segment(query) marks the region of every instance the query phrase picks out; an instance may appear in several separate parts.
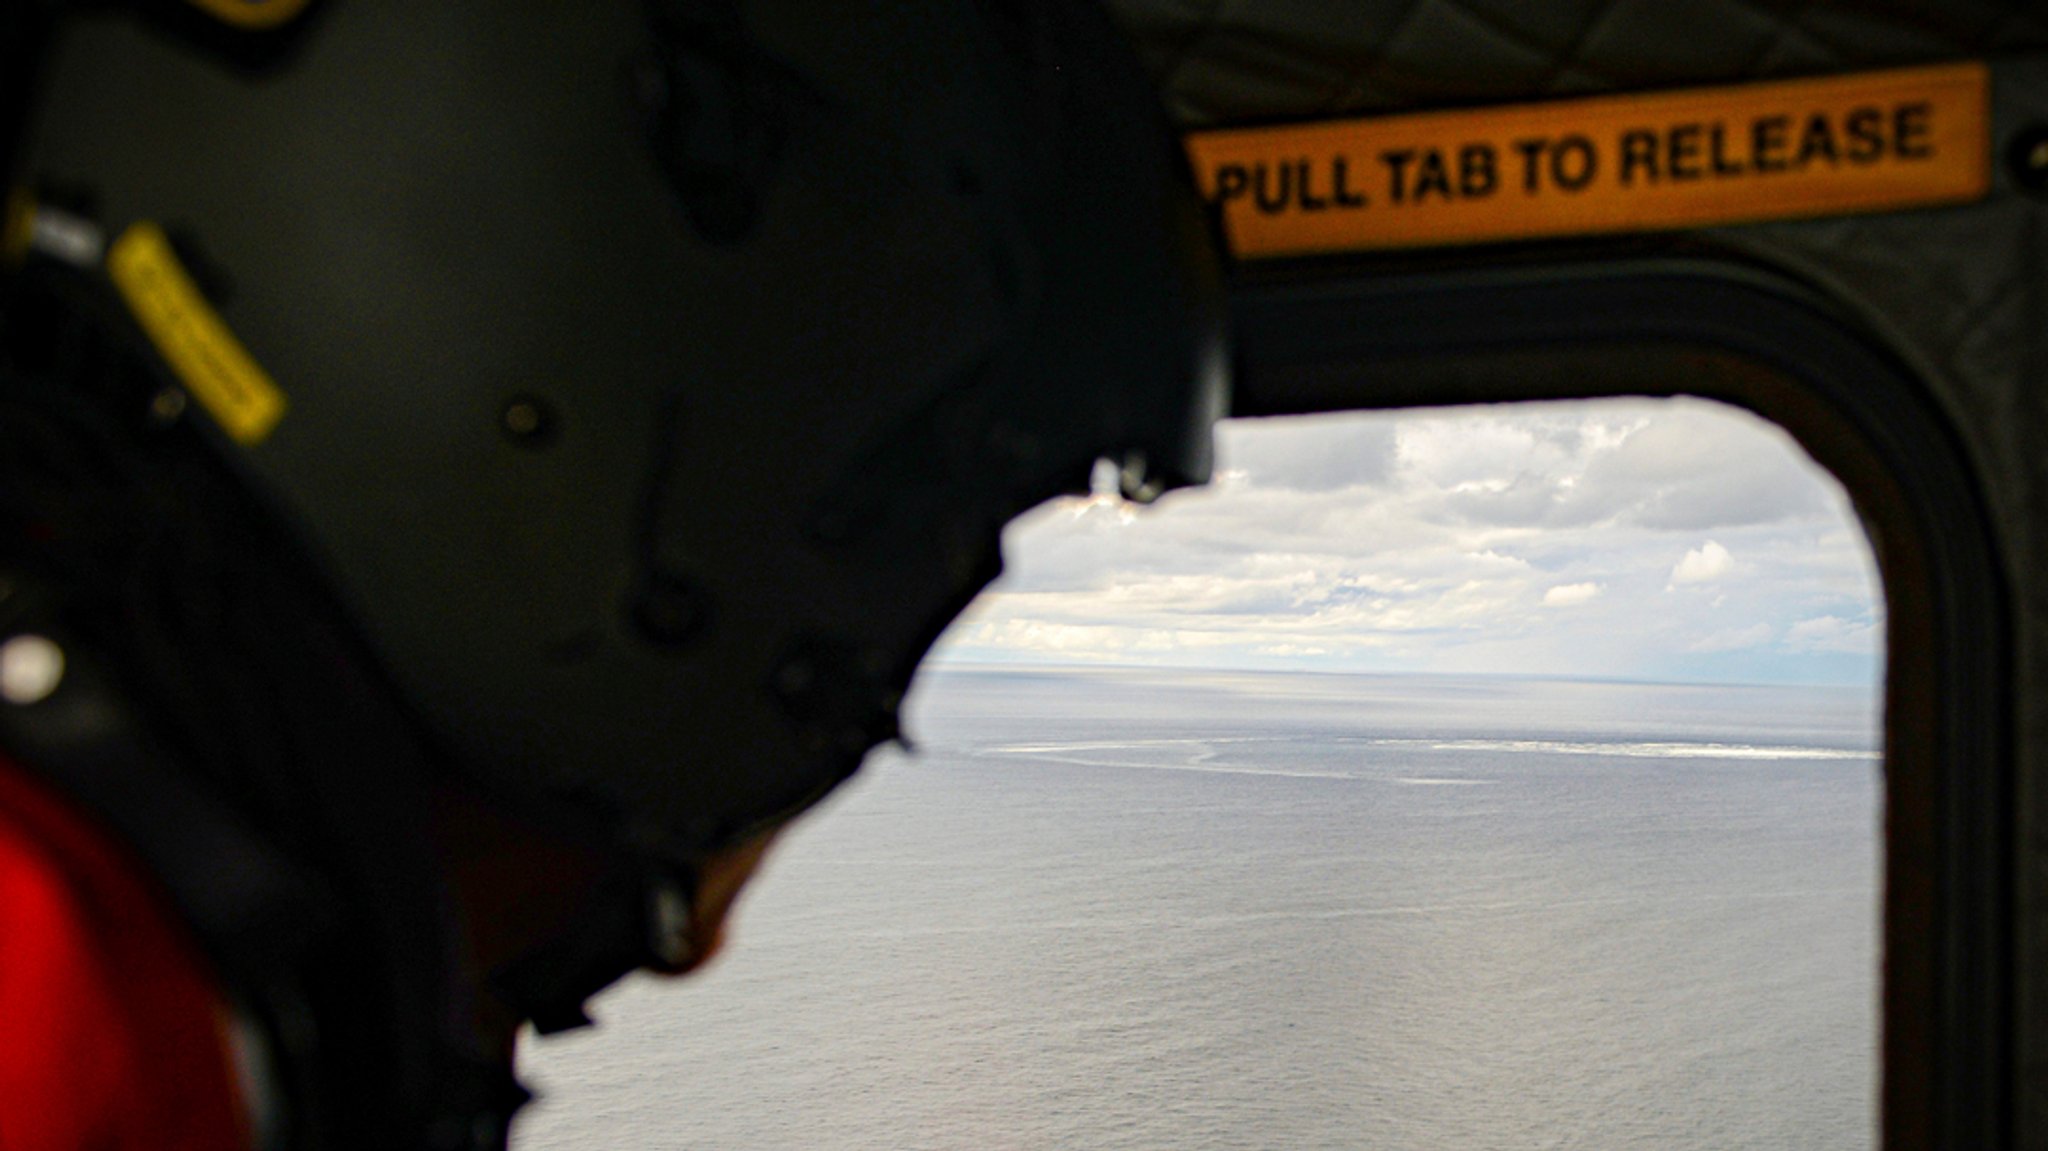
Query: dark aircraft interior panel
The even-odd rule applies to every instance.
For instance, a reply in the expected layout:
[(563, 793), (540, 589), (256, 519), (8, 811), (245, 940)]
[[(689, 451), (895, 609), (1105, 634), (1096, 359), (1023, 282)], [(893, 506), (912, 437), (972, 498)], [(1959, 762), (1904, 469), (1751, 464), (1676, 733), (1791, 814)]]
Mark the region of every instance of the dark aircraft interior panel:
[(1510, 0), (1380, 0), (1376, 2), (1261, 3), (1250, 0), (1113, 0), (1110, 6), (1134, 37), (1171, 113), (1184, 128), (1348, 116), (1891, 67), (1957, 58), (2011, 56), (2048, 48), (2048, 15), (2028, 6), (1933, 0), (1871, 4), (1738, 0), (1676, 5), (1647, 0), (1596, 0), (1534, 5)]

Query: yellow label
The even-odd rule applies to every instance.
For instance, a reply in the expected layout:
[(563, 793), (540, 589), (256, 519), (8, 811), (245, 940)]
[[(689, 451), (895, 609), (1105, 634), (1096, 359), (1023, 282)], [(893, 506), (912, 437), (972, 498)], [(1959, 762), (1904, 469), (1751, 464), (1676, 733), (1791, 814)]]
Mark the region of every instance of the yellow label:
[(278, 27), (292, 20), (308, 7), (310, 0), (188, 0), (193, 6), (222, 21), (237, 28), (254, 31), (266, 30)]
[(182, 266), (162, 229), (152, 222), (140, 222), (127, 229), (107, 251), (107, 272), (141, 326), (190, 393), (235, 441), (251, 447), (268, 437), (286, 410), (285, 396), (224, 323)]
[(1262, 257), (1656, 230), (1888, 210), (1969, 201), (1985, 195), (1990, 183), (1989, 72), (1981, 63), (1962, 63), (1823, 78), (1194, 134), (1186, 140), (1203, 194), (1220, 208), (1231, 247), (1241, 257)]

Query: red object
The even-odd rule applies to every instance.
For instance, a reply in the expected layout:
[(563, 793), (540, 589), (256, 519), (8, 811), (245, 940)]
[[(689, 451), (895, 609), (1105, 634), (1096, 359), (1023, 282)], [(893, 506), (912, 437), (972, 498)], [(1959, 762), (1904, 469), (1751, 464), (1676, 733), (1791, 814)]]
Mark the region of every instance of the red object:
[(226, 1007), (197, 948), (132, 858), (80, 812), (0, 758), (0, 1151), (221, 1151), (250, 1145), (225, 1030)]

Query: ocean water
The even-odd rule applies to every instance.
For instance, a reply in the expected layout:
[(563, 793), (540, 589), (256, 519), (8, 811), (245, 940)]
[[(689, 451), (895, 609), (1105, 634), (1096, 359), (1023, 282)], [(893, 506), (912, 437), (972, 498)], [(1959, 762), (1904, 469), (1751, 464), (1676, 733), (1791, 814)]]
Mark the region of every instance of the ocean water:
[(631, 980), (597, 1001), (598, 1028), (523, 1046), (521, 1072), (542, 1094), (514, 1130), (518, 1151), (617, 1148), (1074, 1149), (1759, 1149), (1871, 1147), (1875, 1138), (1881, 766), (1875, 703), (1865, 689), (1710, 687), (1526, 680), (1134, 671), (949, 671), (921, 680), (909, 716), (918, 751), (885, 753), (784, 843), (740, 911), (728, 952), (710, 973), (684, 981)]

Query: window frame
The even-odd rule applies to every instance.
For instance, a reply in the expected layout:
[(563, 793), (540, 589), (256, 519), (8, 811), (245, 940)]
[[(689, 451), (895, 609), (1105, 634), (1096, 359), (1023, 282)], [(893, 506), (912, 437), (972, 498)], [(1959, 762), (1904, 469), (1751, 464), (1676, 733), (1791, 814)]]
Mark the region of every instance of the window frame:
[(1886, 596), (1884, 884), (1880, 1128), (1885, 1147), (1988, 1148), (2009, 1146), (2014, 1134), (2015, 975), (2012, 957), (2016, 775), (2009, 687), (2013, 662), (2010, 597), (1987, 504), (1965, 447), (1928, 384), (1881, 338), (1817, 294), (1772, 271), (1714, 258), (1520, 256), (1492, 267), (1308, 262), (1249, 270), (1230, 289), (1239, 363), (1234, 417), (1631, 395), (1695, 395), (1743, 406), (1784, 427), (1845, 485), (1871, 538)]

